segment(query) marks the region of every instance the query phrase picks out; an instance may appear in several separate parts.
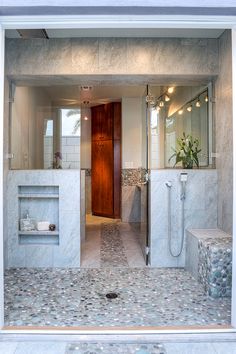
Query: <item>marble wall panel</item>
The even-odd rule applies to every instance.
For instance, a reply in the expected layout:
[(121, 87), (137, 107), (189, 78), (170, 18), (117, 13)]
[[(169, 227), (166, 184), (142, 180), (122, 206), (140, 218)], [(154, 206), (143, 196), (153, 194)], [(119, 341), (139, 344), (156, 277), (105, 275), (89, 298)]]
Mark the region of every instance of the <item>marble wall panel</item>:
[(114, 75), (119, 74), (134, 75), (132, 74), (145, 75), (200, 75), (213, 76), (218, 74), (218, 43), (217, 39), (180, 39), (170, 38), (166, 39), (162, 38), (73, 38), (61, 39), (29, 39), (25, 40), (19, 39), (6, 39), (6, 74), (15, 76), (20, 75), (54, 75), (109, 74)]
[[(23, 267), (27, 266), (34, 267), (61, 267), (65, 266), (76, 267), (80, 267), (80, 170), (42, 170), (20, 171), (8, 171), (7, 195), (8, 201), (8, 216), (7, 220), (8, 238), (8, 246), (7, 250), (8, 256), (8, 261), (5, 267)], [(59, 186), (59, 216), (58, 214), (58, 205), (55, 200), (49, 203), (45, 201), (45, 208), (40, 208), (40, 218), (46, 216), (53, 220), (56, 219), (55, 212), (59, 218), (59, 245), (51, 244), (45, 245), (19, 244), (19, 237), (18, 233), (19, 225), (19, 212), (18, 189), (18, 185), (49, 186)], [(38, 202), (33, 199), (32, 203), (35, 215), (31, 215), (37, 217), (37, 209), (35, 206)], [(57, 210), (53, 207), (55, 203), (57, 204)], [(44, 203), (41, 199), (40, 205)]]
[[(151, 254), (151, 266), (156, 267), (168, 266), (172, 267), (177, 266), (181, 267), (185, 266), (185, 241), (184, 248), (181, 255), (177, 258), (172, 257), (168, 249), (168, 191), (165, 184), (168, 180), (172, 182), (171, 199), (172, 206), (171, 211), (171, 222), (172, 246), (175, 254), (180, 249), (181, 235), (181, 206), (180, 196), (181, 192), (180, 175), (183, 170), (179, 169), (173, 170), (151, 170), (150, 197), (150, 232)], [(184, 207), (185, 215), (185, 230), (189, 228), (217, 228), (217, 170), (184, 170), (188, 175), (188, 179), (186, 187), (186, 198)]]
[(122, 186), (122, 207), (121, 214), (122, 222), (140, 222), (141, 218), (141, 188), (137, 186)]
[(99, 72), (99, 40), (95, 38), (72, 38), (71, 41), (72, 55), (70, 59), (71, 62), (72, 74), (80, 73), (81, 74), (87, 74), (85, 73), (92, 74)]
[(218, 227), (222, 229), (226, 232), (232, 233), (233, 207), (233, 196), (232, 192), (233, 188), (233, 154), (232, 149), (233, 141), (232, 100), (232, 78), (231, 35), (231, 31), (227, 29), (219, 39), (219, 75), (216, 81), (216, 96), (215, 115), (216, 119), (215, 123), (216, 139), (216, 151), (218, 155), (216, 159), (216, 166), (218, 173)]

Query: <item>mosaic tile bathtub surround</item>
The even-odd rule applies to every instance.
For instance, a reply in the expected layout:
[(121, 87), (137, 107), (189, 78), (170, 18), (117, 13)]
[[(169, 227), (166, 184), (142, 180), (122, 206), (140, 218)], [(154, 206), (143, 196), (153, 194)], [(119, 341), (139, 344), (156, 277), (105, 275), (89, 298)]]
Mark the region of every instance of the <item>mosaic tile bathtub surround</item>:
[(100, 253), (101, 261), (101, 267), (128, 267), (128, 263), (124, 247), (120, 233), (119, 226), (117, 223), (105, 223), (101, 225), (101, 249)]
[[(187, 272), (183, 269), (137, 268), (68, 269), (51, 269), (19, 268), (6, 270), (5, 277), (5, 325), (10, 326), (118, 326), (126, 327), (139, 326), (162, 326), (221, 325), (230, 324), (230, 298), (212, 298), (206, 295), (202, 286)], [(111, 292), (117, 293), (118, 297), (114, 299), (107, 299), (106, 294)]]
[(222, 238), (207, 238), (202, 240), (200, 239), (198, 244), (199, 252), (198, 277), (199, 281), (203, 284), (205, 291), (211, 296), (215, 298), (224, 296), (229, 297), (231, 296), (232, 272), (232, 239), (228, 237)]
[(144, 344), (122, 343), (98, 343), (100, 344), (94, 343), (75, 343), (67, 345), (65, 354), (100, 354), (98, 353), (107, 354), (162, 354), (166, 354), (165, 347), (161, 344)]

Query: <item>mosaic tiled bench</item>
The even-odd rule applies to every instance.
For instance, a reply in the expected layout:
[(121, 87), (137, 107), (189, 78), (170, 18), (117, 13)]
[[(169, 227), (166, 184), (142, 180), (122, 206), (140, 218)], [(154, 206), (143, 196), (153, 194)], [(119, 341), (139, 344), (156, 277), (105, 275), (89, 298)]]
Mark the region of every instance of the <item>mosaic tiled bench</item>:
[(222, 297), (227, 297), (231, 296), (232, 268), (232, 236), (218, 229), (192, 229), (187, 231), (186, 240), (186, 268), (199, 282), (203, 284), (206, 293), (215, 298)]

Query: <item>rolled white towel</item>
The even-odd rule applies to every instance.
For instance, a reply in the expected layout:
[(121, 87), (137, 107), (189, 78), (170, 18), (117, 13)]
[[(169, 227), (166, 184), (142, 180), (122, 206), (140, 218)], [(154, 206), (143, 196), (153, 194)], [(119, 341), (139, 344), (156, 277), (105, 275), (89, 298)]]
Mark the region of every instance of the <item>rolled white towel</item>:
[(41, 221), (37, 222), (36, 226), (38, 231), (49, 231), (49, 228), (50, 222), (46, 221)]

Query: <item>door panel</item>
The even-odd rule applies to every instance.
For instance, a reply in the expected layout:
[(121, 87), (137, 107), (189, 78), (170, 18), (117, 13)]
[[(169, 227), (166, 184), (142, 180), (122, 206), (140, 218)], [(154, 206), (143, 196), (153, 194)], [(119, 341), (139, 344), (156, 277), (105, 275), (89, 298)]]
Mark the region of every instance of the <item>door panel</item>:
[(110, 104), (103, 105), (103, 113), (101, 116), (101, 131), (100, 140), (112, 140), (113, 138), (113, 103), (108, 103)]
[(92, 213), (95, 215), (105, 216), (115, 218), (120, 218), (121, 184), (121, 140), (119, 139), (114, 140), (114, 136), (121, 138), (121, 103), (111, 103), (110, 104), (102, 105), (92, 108)]
[(92, 117), (92, 141), (96, 141), (100, 140), (101, 132), (101, 124), (102, 110), (103, 112), (102, 106), (91, 107)]
[(100, 142), (94, 142), (92, 149), (92, 162), (93, 166), (92, 171), (92, 209), (94, 214), (113, 217), (113, 164), (112, 141), (102, 141)]

